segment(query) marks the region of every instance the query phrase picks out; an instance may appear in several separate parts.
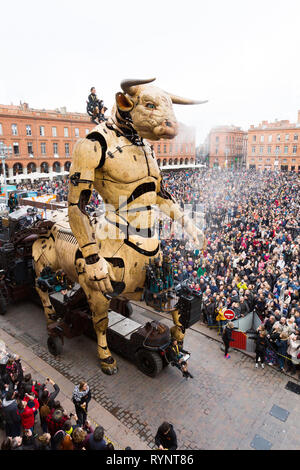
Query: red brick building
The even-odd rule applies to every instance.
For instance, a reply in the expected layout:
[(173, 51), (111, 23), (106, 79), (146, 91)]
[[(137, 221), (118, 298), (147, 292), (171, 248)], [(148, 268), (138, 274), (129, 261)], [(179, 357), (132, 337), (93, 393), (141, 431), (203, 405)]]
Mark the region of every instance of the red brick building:
[(247, 132), (243, 131), (240, 127), (234, 126), (217, 126), (219, 127), (212, 128), (205, 142), (204, 146), (206, 149), (206, 158), (209, 163), (209, 167), (230, 168), (240, 168), (246, 165), (247, 136)]
[[(12, 154), (6, 161), (6, 170), (7, 176), (13, 179), (14, 175), (27, 174), (35, 172), (49, 173), (53, 171), (58, 173), (69, 170), (74, 145), (78, 139), (84, 137), (94, 126), (86, 114), (71, 112), (67, 112), (65, 107), (58, 110), (42, 110), (29, 108), (28, 103), (22, 103), (18, 106), (12, 105), (0, 105), (0, 142), (12, 148)], [(172, 140), (163, 140), (152, 142), (159, 166), (186, 164), (195, 164), (195, 129), (179, 123), (179, 132), (176, 138)], [(3, 168), (0, 164), (0, 175)]]
[(251, 125), (248, 133), (247, 168), (263, 170), (295, 171), (300, 172), (300, 111), (298, 111), (298, 119), (297, 123), (291, 123), (287, 120), (276, 121), (272, 123), (263, 120), (258, 126)]
[[(12, 177), (18, 174), (26, 174), (34, 172), (48, 173), (52, 171), (60, 173), (68, 170), (70, 166), (73, 147), (78, 138), (83, 137), (95, 126), (86, 114), (71, 112), (67, 112), (65, 107), (58, 110), (41, 110), (29, 108), (27, 103), (22, 103), (18, 106), (10, 105), (0, 105), (0, 142), (12, 148), (12, 154), (6, 161), (6, 170), (7, 176)], [(3, 171), (1, 166), (0, 173)]]
[(195, 138), (195, 128), (183, 125), (182, 123), (179, 123), (179, 128), (178, 135), (174, 139), (170, 140), (149, 141), (153, 146), (159, 166), (173, 165), (174, 166), (184, 164), (195, 164), (196, 155)]

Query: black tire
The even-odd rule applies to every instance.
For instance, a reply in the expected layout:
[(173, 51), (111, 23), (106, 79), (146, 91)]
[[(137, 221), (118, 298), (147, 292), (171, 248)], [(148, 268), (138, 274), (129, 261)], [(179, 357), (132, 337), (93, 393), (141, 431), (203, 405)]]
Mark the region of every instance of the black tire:
[(131, 303), (129, 302), (127, 302), (125, 306), (125, 311), (124, 316), (128, 318), (131, 317), (132, 313), (133, 313), (133, 309)]
[(5, 315), (7, 311), (7, 302), (5, 298), (2, 294), (1, 292), (0, 297), (0, 315)]
[(63, 345), (62, 340), (60, 337), (56, 336), (49, 336), (47, 342), (48, 349), (51, 355), (57, 356), (61, 354), (63, 350)]
[(161, 371), (163, 367), (163, 362), (161, 358), (157, 352), (149, 351), (145, 349), (140, 349), (136, 354), (137, 364), (138, 368), (145, 374), (151, 377), (156, 377)]

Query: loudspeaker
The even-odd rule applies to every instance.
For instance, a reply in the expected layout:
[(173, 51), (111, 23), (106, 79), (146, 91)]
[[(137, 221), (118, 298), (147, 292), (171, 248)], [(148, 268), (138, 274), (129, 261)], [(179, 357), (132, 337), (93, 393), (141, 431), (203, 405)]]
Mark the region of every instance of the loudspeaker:
[(202, 299), (199, 297), (189, 296), (183, 295), (185, 296), (181, 296), (178, 302), (179, 314), (180, 315), (179, 320), (183, 327), (186, 329), (190, 327), (200, 320)]
[(28, 271), (26, 261), (21, 260), (17, 260), (12, 270), (15, 282), (19, 285), (20, 284), (22, 284), (29, 280), (28, 277)]

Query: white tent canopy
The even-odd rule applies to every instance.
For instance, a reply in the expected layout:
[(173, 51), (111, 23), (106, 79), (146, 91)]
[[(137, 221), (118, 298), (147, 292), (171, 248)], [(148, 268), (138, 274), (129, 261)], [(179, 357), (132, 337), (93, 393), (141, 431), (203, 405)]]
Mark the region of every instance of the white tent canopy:
[[(70, 173), (67, 171), (63, 171), (61, 172), (51, 172), (47, 173), (33, 172), (29, 174), (20, 174), (6, 178), (7, 181), (15, 181), (17, 182), (30, 179), (31, 181), (36, 180), (38, 180), (44, 178), (48, 179), (52, 179), (55, 177), (68, 175)], [(0, 177), (3, 178), (3, 175)], [(2, 179), (1, 180), (2, 183)]]

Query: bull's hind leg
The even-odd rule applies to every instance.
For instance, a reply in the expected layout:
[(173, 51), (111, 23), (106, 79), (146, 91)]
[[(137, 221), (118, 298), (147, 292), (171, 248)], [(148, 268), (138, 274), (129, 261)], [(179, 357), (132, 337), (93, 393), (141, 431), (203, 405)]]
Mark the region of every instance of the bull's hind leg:
[[(38, 278), (45, 267), (48, 266), (54, 271), (59, 268), (55, 250), (54, 242), (52, 238), (43, 239), (39, 239), (33, 244), (32, 251), (36, 276)], [(41, 300), (47, 324), (47, 326), (54, 321), (51, 317), (51, 315), (55, 315), (55, 311), (51, 303), (48, 292), (41, 290), (36, 284), (35, 288)]]
[(86, 295), (92, 314), (93, 325), (97, 336), (98, 354), (102, 371), (110, 376), (117, 372), (117, 364), (115, 360), (112, 356), (107, 344), (106, 332), (108, 325), (108, 310), (110, 302), (100, 291), (92, 289), (86, 281), (84, 269), (84, 260), (78, 260), (77, 263), (78, 280)]

